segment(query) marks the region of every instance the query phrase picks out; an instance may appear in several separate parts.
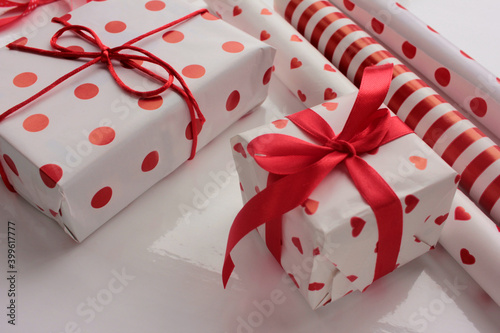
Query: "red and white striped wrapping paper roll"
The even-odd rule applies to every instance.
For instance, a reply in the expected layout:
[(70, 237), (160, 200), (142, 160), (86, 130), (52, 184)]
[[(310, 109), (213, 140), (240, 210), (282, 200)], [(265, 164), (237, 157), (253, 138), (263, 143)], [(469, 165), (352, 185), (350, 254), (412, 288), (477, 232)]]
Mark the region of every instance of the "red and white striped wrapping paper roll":
[(459, 48), (445, 38), (398, 3), (393, 0), (352, 0), (353, 5), (342, 0), (328, 0), (339, 8), (359, 25), (363, 27), (377, 39), (423, 75), (429, 82), (433, 82), (439, 90), (443, 92), (498, 138), (500, 138), (500, 81), (497, 77)]
[[(275, 9), (330, 60), (342, 72), (357, 85), (359, 85), (363, 71), (367, 66), (391, 63), (395, 65), (392, 84), (385, 102), (391, 109), (451, 166), (462, 176), (460, 185), (474, 200), (498, 222), (500, 218), (500, 148), (423, 81), (340, 10), (327, 1), (307, 0), (274, 0)], [(344, 0), (347, 11), (355, 6), (352, 2)], [(447, 73), (442, 71), (437, 74), (443, 80), (447, 80)]]

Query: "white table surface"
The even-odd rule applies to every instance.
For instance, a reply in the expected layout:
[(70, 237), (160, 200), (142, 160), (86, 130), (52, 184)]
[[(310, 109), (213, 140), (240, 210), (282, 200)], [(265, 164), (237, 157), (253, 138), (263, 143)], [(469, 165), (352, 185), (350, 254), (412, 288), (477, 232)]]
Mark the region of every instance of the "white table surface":
[[(227, 333), (280, 332), (294, 333), (359, 332), (395, 333), (412, 332), (500, 332), (500, 308), (440, 246), (376, 282), (363, 294), (355, 293), (316, 311), (312, 311), (255, 234), (250, 235), (235, 250), (236, 269), (226, 291), (222, 287), (220, 274), (228, 231), (234, 217), (242, 206), (237, 175), (231, 174), (227, 183), (218, 185), (211, 176), (230, 172), (232, 162), (229, 138), (242, 131), (303, 108), (277, 79), (271, 81), (270, 95), (263, 105), (231, 127), (202, 150), (194, 160), (186, 163), (148, 191), (82, 243), (77, 245), (57, 225), (19, 197), (0, 186), (0, 332), (74, 333), (191, 332)], [(494, 31), (500, 31), (499, 13), (500, 5), (496, 0), (401, 0), (400, 2), (500, 77), (499, 42)], [(8, 221), (14, 222), (16, 230), (17, 296), (16, 326), (7, 325), (7, 231)], [(36, 16), (42, 26), (44, 14), (65, 11), (66, 6), (50, 5), (52, 10), (46, 9), (0, 32), (0, 41), (4, 44), (15, 38), (19, 31), (29, 32)], [(199, 199), (206, 186), (217, 189), (210, 198)]]

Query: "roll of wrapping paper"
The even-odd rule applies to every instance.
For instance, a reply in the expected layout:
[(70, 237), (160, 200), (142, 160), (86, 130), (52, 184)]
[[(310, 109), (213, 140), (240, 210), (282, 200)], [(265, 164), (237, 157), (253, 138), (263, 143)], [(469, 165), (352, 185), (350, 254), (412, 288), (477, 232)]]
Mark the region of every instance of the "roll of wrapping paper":
[(218, 14), (225, 21), (272, 46), (277, 50), (275, 58), (275, 74), (282, 82), (286, 82), (287, 88), (308, 107), (312, 107), (321, 104), (338, 96), (356, 92), (357, 88), (350, 82), (342, 79), (345, 76), (336, 70), (329, 60), (328, 60), (287, 22), (264, 3), (259, 0), (241, 1), (235, 6), (232, 0), (204, 0), (213, 12)]
[[(392, 84), (385, 102), (391, 110), (395, 113), (449, 164), (461, 175), (461, 188), (475, 200), (486, 212), (490, 213), (495, 221), (500, 221), (500, 148), (490, 139), (395, 57), (337, 8), (327, 1), (307, 0), (275, 0), (275, 9), (330, 60), (343, 73), (358, 86), (362, 73), (367, 66), (391, 63), (395, 65)], [(348, 8), (355, 6), (350, 1), (344, 0)]]
[(497, 304), (500, 305), (500, 289), (498, 285), (500, 277), (500, 228), (496, 225), (466, 196), (462, 192), (458, 191), (454, 199), (451, 211), (442, 231), (439, 242), (447, 251), (470, 275)]
[(398, 54), (401, 59), (412, 66), (456, 103), (490, 131), (496, 138), (500, 138), (500, 80), (465, 52), (453, 44), (402, 6), (393, 0), (350, 0), (355, 5), (339, 0), (328, 0), (339, 8), (359, 25), (363, 27), (392, 51)]

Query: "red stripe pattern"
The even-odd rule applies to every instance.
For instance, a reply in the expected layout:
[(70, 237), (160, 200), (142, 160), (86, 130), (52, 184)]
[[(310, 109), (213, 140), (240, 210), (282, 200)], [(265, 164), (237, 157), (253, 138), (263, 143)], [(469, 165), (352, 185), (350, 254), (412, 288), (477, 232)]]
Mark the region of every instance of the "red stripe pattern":
[[(450, 165), (461, 174), (461, 185), (465, 191), (477, 193), (473, 198), (477, 202), (496, 219), (500, 219), (500, 203), (496, 205), (500, 195), (500, 161), (500, 148), (457, 111), (423, 81), (406, 67), (388, 51), (374, 41), (375, 40), (339, 10), (327, 1), (301, 0), (275, 0), (275, 6), (278, 12), (324, 54), (339, 70), (358, 86), (364, 69), (369, 66), (386, 63), (394, 63), (393, 81), (390, 92), (385, 101), (389, 108), (404, 120), (407, 125), (411, 128)], [(488, 169), (488, 176), (481, 177)], [(499, 212), (490, 212), (495, 207)]]

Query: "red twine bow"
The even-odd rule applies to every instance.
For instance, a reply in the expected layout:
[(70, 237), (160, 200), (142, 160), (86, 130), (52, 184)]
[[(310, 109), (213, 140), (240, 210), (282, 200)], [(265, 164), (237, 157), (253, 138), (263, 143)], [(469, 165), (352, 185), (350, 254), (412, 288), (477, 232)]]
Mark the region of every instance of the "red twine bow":
[(236, 217), (229, 234), (222, 275), (224, 288), (234, 268), (234, 264), (230, 255), (231, 251), (243, 237), (261, 225), (266, 223), (266, 243), (274, 257), (280, 262), (281, 257), (282, 215), (301, 205), (328, 174), (343, 162), (358, 191), (374, 212), (378, 226), (379, 238), (374, 281), (395, 269), (401, 243), (403, 222), (403, 212), (400, 200), (392, 189), (378, 173), (359, 156), (376, 148), (411, 132), (399, 119), (391, 116), (388, 109), (378, 109), (383, 102), (389, 88), (392, 77), (392, 64), (368, 67), (365, 71), (358, 95), (350, 115), (341, 133), (336, 135), (326, 121), (312, 110), (308, 109), (286, 117), (318, 143), (310, 143), (284, 134), (267, 134), (257, 137), (249, 143), (247, 150), (261, 167), (270, 173), (270, 180), (267, 187), (247, 202)]
[[(104, 44), (94, 31), (84, 26), (71, 24), (59, 18), (55, 18), (51, 21), (65, 25), (51, 37), (50, 43), (54, 51), (35, 48), (13, 43), (6, 46), (12, 50), (18, 50), (35, 54), (59, 58), (71, 59), (90, 58), (91, 60), (60, 78), (31, 97), (6, 111), (0, 115), (0, 122), (13, 113), (32, 102), (74, 75), (95, 64), (100, 62), (104, 63), (115, 81), (124, 91), (136, 96), (146, 98), (155, 96), (171, 88), (183, 97), (188, 107), (191, 120), (191, 132), (193, 140), (190, 159), (194, 158), (198, 139), (198, 126), (202, 126), (205, 120), (193, 95), (181, 75), (170, 65), (153, 54), (132, 44), (163, 30), (185, 21), (197, 15), (205, 13), (208, 9), (200, 9), (185, 16), (135, 38), (120, 46), (110, 48)], [(161, 82), (162, 86), (156, 89), (147, 91), (138, 91), (131, 88), (122, 81), (114, 69), (113, 60), (118, 60), (129, 68), (138, 70)], [(58, 44), (58, 40), (66, 31), (71, 31), (98, 47), (100, 52), (75, 51)], [(145, 61), (159, 66), (165, 70), (168, 75), (167, 79), (137, 64), (134, 60)], [(8, 180), (5, 172), (0, 162), (0, 174), (8, 189), (16, 192)], [(133, 51), (137, 54), (127, 53), (120, 53), (125, 50)], [(180, 83), (180, 87), (174, 84), (174, 77)]]
[(6, 11), (7, 12), (13, 11), (17, 12), (22, 11), (22, 13), (15, 15), (7, 17), (0, 18), (0, 27), (7, 25), (20, 18), (27, 15), (37, 7), (43, 5), (51, 3), (60, 0), (31, 0), (25, 3), (20, 3), (7, 0), (0, 0), (0, 8), (11, 8)]

